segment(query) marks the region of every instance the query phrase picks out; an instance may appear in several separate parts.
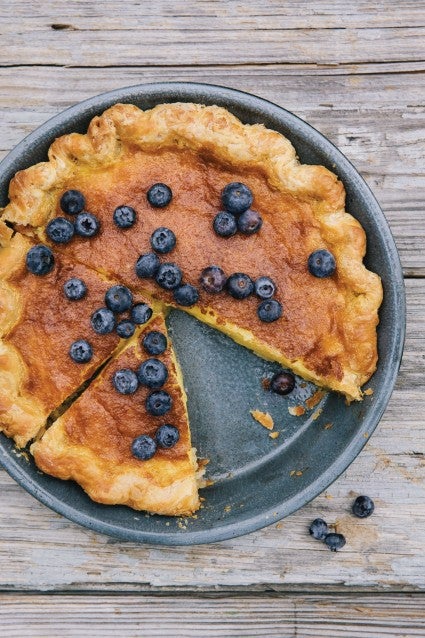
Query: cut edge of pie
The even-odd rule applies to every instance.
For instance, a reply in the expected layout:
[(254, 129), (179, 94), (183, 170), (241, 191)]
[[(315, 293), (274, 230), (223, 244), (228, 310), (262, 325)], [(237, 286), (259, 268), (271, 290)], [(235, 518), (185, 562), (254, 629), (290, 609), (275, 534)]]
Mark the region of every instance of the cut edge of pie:
[[(332, 249), (338, 264), (338, 277), (346, 298), (345, 314), (342, 318), (349, 326), (347, 337), (355, 341), (364, 357), (358, 356), (364, 368), (353, 371), (347, 365), (341, 380), (329, 380), (312, 373), (302, 360), (290, 361), (261, 346), (253, 349), (260, 354), (278, 361), (318, 384), (342, 392), (349, 400), (362, 398), (361, 387), (376, 369), (376, 327), (378, 323), (378, 310), (382, 300), (382, 287), (379, 276), (367, 270), (363, 263), (366, 247), (365, 232), (357, 220), (344, 210), (345, 190), (337, 176), (323, 166), (306, 165), (299, 162), (292, 144), (282, 135), (259, 124), (249, 125), (241, 122), (224, 108), (187, 103), (160, 104), (147, 112), (128, 104), (116, 104), (91, 121), (87, 134), (72, 133), (59, 138), (52, 144), (48, 152), (49, 160), (17, 173), (10, 183), (10, 202), (2, 212), (2, 218), (17, 225), (24, 232), (42, 235), (42, 228), (50, 218), (62, 183), (71, 177), (76, 163), (93, 171), (112, 164), (120, 157), (123, 144), (131, 144), (141, 149), (151, 150), (170, 147), (185, 148), (210, 154), (225, 164), (241, 167), (255, 167), (263, 171), (272, 187), (283, 189), (315, 202), (314, 213), (323, 237)], [(211, 318), (209, 322), (235, 338), (239, 328), (223, 324)], [(238, 342), (252, 348), (253, 335), (239, 333)], [(205, 321), (205, 316), (199, 311), (197, 317)], [(375, 356), (370, 356), (374, 348)]]

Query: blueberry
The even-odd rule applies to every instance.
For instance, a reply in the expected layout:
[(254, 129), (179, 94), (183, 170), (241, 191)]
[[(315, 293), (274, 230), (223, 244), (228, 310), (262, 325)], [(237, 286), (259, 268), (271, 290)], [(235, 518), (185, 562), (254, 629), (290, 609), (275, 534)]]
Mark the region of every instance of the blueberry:
[(247, 275), (243, 273), (233, 273), (227, 280), (226, 286), (228, 291), (231, 296), (237, 299), (243, 299), (251, 295), (254, 290), (254, 283), (251, 278)]
[(336, 264), (334, 256), (328, 251), (324, 249), (320, 249), (310, 254), (308, 261), (308, 268), (311, 274), (316, 277), (321, 278), (329, 277), (334, 273), (336, 268)]
[(154, 207), (158, 208), (162, 208), (166, 206), (171, 202), (172, 196), (172, 190), (166, 184), (160, 183), (155, 183), (147, 192), (147, 198), (150, 204)]
[(324, 540), (326, 536), (327, 536), (329, 532), (327, 524), (324, 520), (320, 518), (316, 518), (311, 524), (309, 528), (309, 532), (315, 539), (320, 540)]
[(330, 533), (325, 536), (324, 541), (330, 550), (335, 552), (343, 547), (346, 543), (346, 539), (342, 534), (334, 533)]
[(270, 383), (270, 387), (271, 391), (280, 395), (286, 395), (293, 391), (295, 384), (295, 379), (294, 375), (288, 372), (281, 371), (275, 374), (272, 378)]
[(167, 345), (167, 340), (165, 336), (161, 333), (157, 331), (152, 331), (144, 336), (142, 343), (144, 348), (149, 354), (154, 355), (159, 355), (166, 351)]
[(213, 265), (206, 268), (201, 272), (200, 279), (200, 283), (203, 288), (208, 292), (213, 293), (217, 293), (222, 291), (226, 284), (227, 279), (223, 270), (217, 266)]
[(125, 312), (130, 309), (133, 302), (133, 296), (129, 289), (122, 285), (116, 285), (107, 290), (105, 297), (105, 301), (106, 305), (112, 312), (117, 313), (121, 313)]
[(267, 323), (275, 321), (281, 317), (282, 313), (282, 306), (277, 300), (272, 299), (268, 300), (265, 300), (260, 303), (257, 310), (257, 314), (260, 320)]
[(355, 516), (359, 518), (364, 518), (368, 517), (373, 513), (375, 508), (374, 503), (370, 497), (362, 495), (356, 498), (352, 506), (352, 511)]
[(128, 394), (132, 394), (137, 391), (138, 385), (138, 379), (136, 373), (129, 369), (122, 369), (115, 372), (112, 379), (114, 387), (119, 393), (127, 395)]
[(70, 241), (74, 235), (74, 225), (70, 221), (65, 218), (61, 217), (57, 217), (48, 223), (46, 229), (46, 234), (53, 242), (58, 243), (66, 243)]
[(265, 276), (263, 276), (258, 278), (255, 282), (255, 292), (257, 296), (261, 299), (270, 299), (274, 294), (276, 290), (276, 285), (273, 280)]
[(199, 293), (197, 289), (193, 286), (189, 284), (183, 284), (174, 290), (173, 293), (174, 300), (181, 306), (191, 306), (195, 304), (199, 299)]
[(83, 211), (86, 204), (84, 196), (81, 192), (77, 190), (72, 189), (63, 193), (60, 200), (60, 207), (64, 213), (71, 215), (75, 215)]
[(115, 327), (115, 320), (114, 315), (110, 309), (104, 307), (97, 310), (92, 314), (91, 319), (91, 324), (93, 329), (99, 334), (107, 334), (113, 331)]
[(239, 216), (237, 223), (238, 230), (244, 234), (250, 235), (258, 231), (261, 227), (263, 222), (261, 217), (258, 212), (251, 209), (248, 209), (243, 213)]
[(116, 331), (120, 338), (127, 339), (134, 335), (135, 329), (135, 325), (132, 321), (128, 320), (122, 320), (117, 324)]
[(165, 424), (160, 426), (156, 432), (155, 439), (158, 446), (164, 448), (170, 448), (174, 446), (178, 441), (180, 437), (178, 428), (169, 424)]
[(87, 341), (83, 340), (77, 340), (70, 345), (69, 354), (72, 360), (77, 363), (86, 363), (90, 361), (93, 355), (93, 351), (91, 345)]
[(82, 299), (86, 295), (87, 291), (87, 287), (85, 283), (81, 279), (77, 278), (71, 278), (64, 283), (63, 288), (66, 297), (70, 300), (74, 301)]
[(42, 244), (40, 244), (31, 248), (26, 255), (26, 268), (32, 273), (40, 276), (48, 274), (54, 268), (54, 257), (50, 248)]
[(132, 207), (123, 205), (116, 208), (113, 214), (113, 220), (117, 227), (122, 229), (126, 229), (132, 227), (136, 221), (137, 217), (136, 212)]
[(155, 277), (160, 265), (160, 260), (158, 256), (154, 253), (148, 253), (140, 256), (137, 262), (135, 268), (136, 275), (140, 278), (146, 278)]
[(157, 389), (163, 386), (168, 377), (168, 371), (164, 363), (157, 359), (151, 358), (143, 362), (138, 368), (137, 375), (138, 379), (141, 384), (153, 389)]
[(140, 325), (145, 323), (151, 318), (152, 314), (152, 310), (148, 304), (142, 303), (138, 303), (132, 307), (130, 315), (131, 319), (135, 324)]
[(159, 416), (163, 415), (171, 409), (172, 405), (172, 399), (170, 395), (166, 392), (162, 390), (152, 392), (147, 398), (146, 401), (146, 408), (148, 413), (154, 416)]
[(174, 263), (167, 263), (160, 264), (156, 277), (156, 282), (163, 288), (167, 290), (172, 290), (180, 286), (182, 279), (182, 273), (179, 267)]
[(92, 214), (87, 212), (82, 212), (77, 215), (75, 222), (75, 233), (83, 237), (87, 238), (92, 237), (98, 233), (100, 226), (99, 220)]
[(133, 456), (141, 460), (148, 460), (153, 457), (156, 451), (156, 443), (150, 436), (146, 435), (142, 435), (133, 440), (131, 448)]
[(251, 191), (245, 184), (238, 182), (234, 182), (225, 186), (221, 194), (221, 201), (226, 210), (237, 215), (246, 211), (253, 204), (253, 196)]
[(213, 227), (216, 234), (222, 237), (229, 237), (235, 235), (237, 228), (237, 224), (235, 216), (231, 213), (226, 211), (222, 211), (217, 214), (214, 219), (213, 223)]
[(176, 243), (176, 237), (172, 230), (165, 227), (160, 227), (153, 232), (151, 236), (150, 242), (153, 249), (157, 252), (161, 254), (165, 254), (171, 251), (175, 247)]

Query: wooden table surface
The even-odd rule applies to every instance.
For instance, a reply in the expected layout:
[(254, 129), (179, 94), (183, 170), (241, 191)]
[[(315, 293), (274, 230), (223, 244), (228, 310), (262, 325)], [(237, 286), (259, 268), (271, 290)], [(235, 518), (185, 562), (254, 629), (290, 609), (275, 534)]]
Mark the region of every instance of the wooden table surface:
[[(324, 494), (282, 522), (240, 538), (212, 545), (168, 548), (121, 542), (81, 528), (47, 509), (18, 486), (4, 471), (0, 471), (0, 635), (6, 638), (73, 636), (320, 636), (331, 638), (338, 636), (425, 636), (425, 395), (422, 382), (425, 369), (424, 321), (425, 317), (424, 109), (425, 85), (425, 1), (266, 1), (159, 0), (155, 2), (0, 0), (0, 157), (5, 156), (24, 136), (53, 115), (86, 98), (111, 89), (150, 81), (191, 80), (231, 86), (267, 98), (304, 118), (336, 144), (364, 176), (380, 202), (394, 234), (405, 272), (408, 324), (404, 357), (395, 391), (380, 426), (354, 463)], [(336, 555), (308, 536), (307, 525), (316, 516), (323, 516), (347, 536), (347, 546)], [(354, 519), (348, 511), (354, 495), (367, 492), (376, 502), (376, 513), (368, 520)]]

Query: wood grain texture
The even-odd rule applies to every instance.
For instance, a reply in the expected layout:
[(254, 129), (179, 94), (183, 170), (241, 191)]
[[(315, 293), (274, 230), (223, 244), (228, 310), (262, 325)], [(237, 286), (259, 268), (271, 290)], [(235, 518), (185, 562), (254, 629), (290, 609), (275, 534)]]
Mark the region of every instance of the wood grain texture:
[(38, 3), (21, 1), (15, 3), (12, 13), (5, 2), (0, 20), (2, 25), (2, 46), (0, 50), (0, 64), (61, 64), (78, 66), (151, 65), (184, 64), (194, 65), (264, 63), (275, 62), (338, 64), (348, 62), (423, 60), (425, 26), (423, 1), (405, 2), (395, 10), (390, 0), (373, 3), (365, 1), (352, 2), (348, 5), (342, 1), (317, 3), (282, 2), (274, 0), (259, 5), (256, 0), (240, 1), (218, 1), (193, 0), (178, 4), (169, 0), (159, 0), (155, 3), (123, 2), (117, 12), (115, 0), (96, 3), (73, 0), (65, 3), (42, 0)]
[[(164, 548), (117, 541), (78, 527), (41, 505), (14, 483), (4, 472), (0, 472), (0, 589), (35, 590), (93, 589), (146, 591), (175, 588), (182, 589), (253, 588), (259, 591), (284, 589), (293, 587), (342, 586), (377, 589), (425, 589), (425, 508), (425, 437), (423, 380), (425, 371), (425, 279), (407, 279), (408, 329), (405, 354), (396, 389), (382, 421), (369, 443), (351, 466), (328, 490), (298, 512), (279, 523), (247, 536), (211, 545), (182, 548)], [(347, 546), (337, 554), (330, 553), (323, 544), (310, 538), (307, 529), (310, 522), (321, 515), (347, 537)], [(351, 501), (360, 493), (366, 493), (376, 501), (376, 512), (366, 520), (355, 519), (350, 512)]]
[(398, 245), (406, 275), (425, 274), (425, 254), (422, 248), (425, 238), (425, 217), (422, 210), (425, 197), (425, 177), (423, 169), (425, 161), (425, 74), (399, 64), (395, 75), (392, 65), (387, 65), (383, 73), (368, 67), (350, 67), (341, 75), (341, 70), (321, 68), (318, 74), (315, 69), (305, 68), (293, 73), (291, 66), (233, 68), (225, 69), (212, 67), (207, 70), (198, 68), (166, 69), (85, 69), (83, 74), (79, 69), (47, 67), (10, 69), (2, 69), (0, 75), (0, 118), (3, 124), (0, 130), (0, 156), (4, 155), (28, 133), (54, 115), (69, 106), (93, 95), (119, 87), (153, 81), (188, 80), (226, 85), (256, 94), (273, 101), (298, 115), (320, 130), (351, 160), (372, 188), (390, 223)]
[(296, 637), (329, 638), (387, 638), (391, 636), (410, 638), (425, 635), (425, 600), (423, 595), (362, 595), (358, 594), (337, 596), (302, 595), (202, 598), (195, 594), (190, 598), (148, 597), (139, 595), (61, 596), (48, 597), (40, 595), (19, 596), (13, 595), (0, 595), (0, 634), (8, 638), (57, 638), (59, 632), (65, 638), (132, 637), (144, 636), (166, 638), (203, 638), (211, 635), (217, 638), (292, 638)]

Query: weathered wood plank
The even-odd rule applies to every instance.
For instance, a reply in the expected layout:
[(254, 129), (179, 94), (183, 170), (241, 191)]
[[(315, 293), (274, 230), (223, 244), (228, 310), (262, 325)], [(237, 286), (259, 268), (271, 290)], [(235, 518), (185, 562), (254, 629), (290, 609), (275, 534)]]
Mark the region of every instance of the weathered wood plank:
[(333, 69), (321, 69), (320, 75), (310, 68), (300, 69), (295, 76), (291, 67), (210, 68), (160, 69), (85, 69), (83, 74), (79, 69), (45, 67), (2, 69), (0, 75), (0, 155), (4, 155), (29, 132), (49, 118), (72, 104), (104, 91), (141, 82), (176, 80), (189, 80), (227, 85), (260, 95), (285, 107), (308, 121), (322, 132), (342, 150), (367, 180), (381, 204), (394, 232), (406, 274), (425, 274), (425, 254), (422, 248), (425, 238), (425, 217), (422, 210), (425, 197), (425, 176), (423, 170), (425, 159), (424, 131), (425, 127), (425, 73), (403, 71), (403, 66), (398, 65), (398, 74), (373, 72), (361, 73), (353, 74), (354, 67), (349, 67), (345, 76)]
[(303, 3), (302, 11), (298, 2), (268, 2), (260, 9), (256, 0), (241, 2), (210, 2), (191, 0), (180, 7), (169, 0), (159, 0), (155, 3), (126, 2), (116, 9), (116, 2), (88, 3), (73, 0), (66, 3), (43, 0), (37, 3), (21, 0), (14, 2), (12, 13), (7, 2), (0, 6), (2, 41), (0, 64), (61, 64), (83, 66), (146, 65), (183, 64), (218, 64), (285, 62), (300, 64), (308, 62), (332, 64), (350, 62), (424, 60), (424, 1), (398, 3), (396, 11), (391, 0), (373, 3), (362, 0), (348, 4), (341, 1), (313, 4)]
[(181, 638), (213, 636), (219, 638), (246, 638), (267, 637), (292, 638), (296, 636), (320, 638), (371, 638), (396, 638), (423, 636), (425, 632), (425, 600), (422, 594), (388, 595), (334, 595), (330, 596), (292, 595), (279, 596), (202, 598), (195, 595), (188, 598), (149, 597), (137, 595), (113, 596), (109, 595), (91, 596), (0, 595), (0, 634), (9, 638), (56, 638), (59, 632), (65, 638), (97, 637), (138, 636)]
[[(0, 472), (0, 589), (23, 590), (103, 589), (112, 591), (129, 589), (139, 591), (200, 588), (212, 590), (219, 588), (247, 588), (258, 591), (331, 586), (397, 590), (425, 589), (425, 508), (425, 436), (423, 379), (425, 375), (425, 279), (407, 280), (408, 310), (408, 331), (405, 354), (396, 390), (377, 432), (353, 464), (327, 491), (301, 510), (278, 524), (240, 538), (210, 545), (181, 548), (164, 548), (116, 541), (84, 529), (51, 512), (23, 491), (4, 472)], [(321, 543), (310, 538), (307, 528), (312, 519), (321, 515), (347, 536), (347, 546), (334, 555)], [(349, 512), (352, 500), (358, 493), (368, 493), (376, 502), (376, 512), (367, 520), (355, 519)]]

